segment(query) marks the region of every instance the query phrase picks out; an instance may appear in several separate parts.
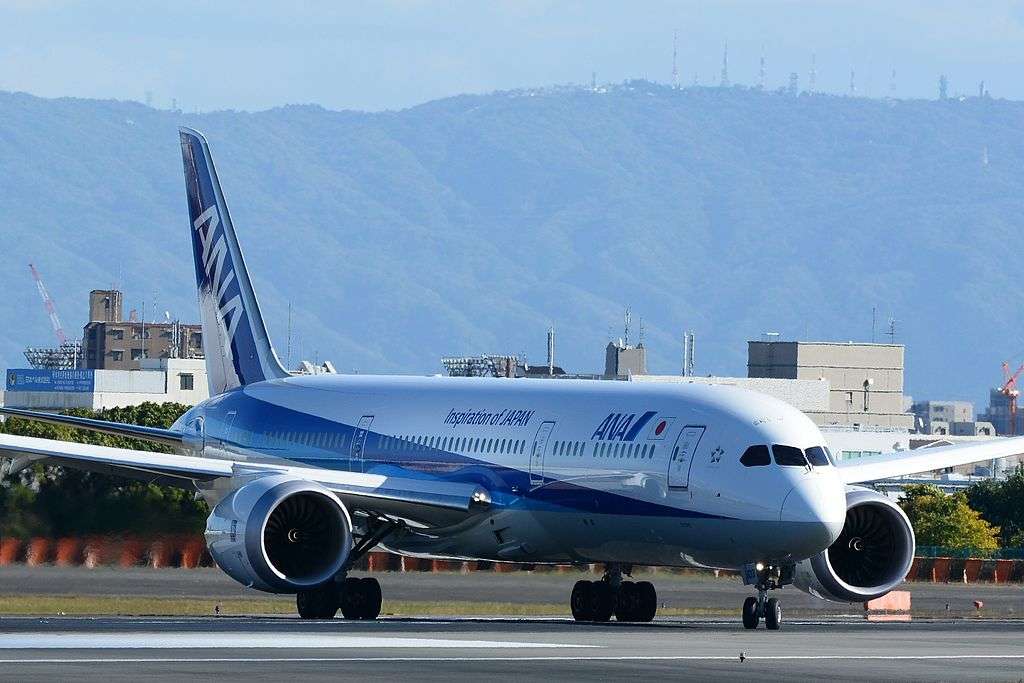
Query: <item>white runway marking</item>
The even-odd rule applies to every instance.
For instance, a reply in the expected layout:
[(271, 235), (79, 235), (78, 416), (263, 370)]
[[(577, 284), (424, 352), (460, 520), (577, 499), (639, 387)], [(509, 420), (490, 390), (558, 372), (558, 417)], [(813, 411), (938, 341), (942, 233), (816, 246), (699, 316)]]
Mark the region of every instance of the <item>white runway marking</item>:
[[(190, 657), (186, 659), (162, 657), (112, 658), (18, 658), (0, 659), (0, 664), (78, 664), (143, 663), (287, 663), (316, 662), (332, 663), (355, 662), (463, 662), (584, 661), (739, 661), (736, 655), (634, 656), (622, 656), (554, 655), (550, 656), (469, 656), (361, 657), (232, 657), (200, 658)], [(961, 660), (1024, 660), (1023, 654), (968, 654), (891, 656), (871, 655), (749, 655), (744, 658), (746, 662), (767, 661), (857, 661), (880, 660), (900, 661)]]
[(361, 636), (325, 633), (293, 634), (229, 632), (221, 633), (145, 633), (58, 634), (39, 632), (37, 633), (0, 635), (0, 649), (166, 649), (253, 648), (442, 648), (499, 649), (596, 647), (587, 645), (506, 641), (469, 640), (404, 637)]

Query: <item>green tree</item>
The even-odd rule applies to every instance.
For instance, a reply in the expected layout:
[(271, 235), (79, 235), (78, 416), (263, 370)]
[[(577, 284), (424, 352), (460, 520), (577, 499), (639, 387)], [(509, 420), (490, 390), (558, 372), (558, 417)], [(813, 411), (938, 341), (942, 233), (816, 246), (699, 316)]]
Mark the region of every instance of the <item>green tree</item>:
[[(37, 463), (5, 481), (0, 481), (0, 536), (64, 535), (131, 532), (183, 532), (200, 530), (208, 513), (207, 505), (190, 491), (115, 476)], [(0, 427), (0, 432), (36, 437), (150, 451), (168, 451), (168, 447), (143, 441), (9, 417)], [(189, 406), (172, 403), (144, 403), (137, 406), (99, 411), (73, 410), (69, 414), (131, 424), (168, 428)]]
[(1000, 528), (1001, 546), (1006, 547), (1024, 547), (1024, 470), (1019, 467), (1003, 481), (987, 480), (975, 484), (968, 488), (966, 494), (971, 507), (979, 511), (983, 518)]
[(915, 532), (918, 544), (954, 548), (973, 548), (993, 551), (998, 548), (999, 529), (982, 518), (979, 512), (970, 507), (967, 496), (962, 492), (950, 495), (945, 494), (935, 484), (908, 485), (899, 503), (910, 520)]

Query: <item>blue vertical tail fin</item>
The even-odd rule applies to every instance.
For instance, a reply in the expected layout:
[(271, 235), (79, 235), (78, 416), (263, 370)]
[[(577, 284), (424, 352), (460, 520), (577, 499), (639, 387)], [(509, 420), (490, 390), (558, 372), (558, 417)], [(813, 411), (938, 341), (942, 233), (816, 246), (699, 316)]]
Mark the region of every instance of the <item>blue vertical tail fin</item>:
[(255, 382), (288, 376), (271, 345), (225, 202), (206, 140), (202, 134), (189, 128), (179, 128), (180, 136), (203, 336), (203, 345), (211, 396)]

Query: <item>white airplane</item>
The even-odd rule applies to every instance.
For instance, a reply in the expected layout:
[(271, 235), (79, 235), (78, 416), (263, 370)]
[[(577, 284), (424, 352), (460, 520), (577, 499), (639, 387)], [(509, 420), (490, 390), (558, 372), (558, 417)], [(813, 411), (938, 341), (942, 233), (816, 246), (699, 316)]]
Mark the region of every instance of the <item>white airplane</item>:
[(624, 580), (637, 565), (738, 569), (755, 593), (741, 606), (744, 627), (778, 629), (782, 618), (779, 601), (768, 593), (789, 584), (829, 601), (859, 602), (885, 594), (903, 581), (915, 553), (914, 531), (900, 507), (861, 483), (1023, 453), (1024, 438), (909, 452), (835, 463), (818, 428), (797, 409), (765, 395), (731, 387), (561, 380), (387, 376), (291, 376), (281, 365), (271, 345), (204, 136), (184, 127), (180, 136), (211, 398), (190, 409), (167, 430), (4, 408), (5, 414), (143, 439), (174, 448), (167, 454), (0, 434), (1, 474), (41, 461), (196, 489), (211, 506), (205, 535), (214, 561), (233, 579), (261, 591), (296, 594), (298, 613), (305, 618), (377, 618), (382, 604), (378, 580), (346, 576), (353, 564), (374, 546), (414, 556), (542, 564), (602, 563), (606, 569), (601, 581), (577, 581), (570, 595), (571, 612), (578, 621), (651, 621), (657, 609), (656, 591), (650, 582)]

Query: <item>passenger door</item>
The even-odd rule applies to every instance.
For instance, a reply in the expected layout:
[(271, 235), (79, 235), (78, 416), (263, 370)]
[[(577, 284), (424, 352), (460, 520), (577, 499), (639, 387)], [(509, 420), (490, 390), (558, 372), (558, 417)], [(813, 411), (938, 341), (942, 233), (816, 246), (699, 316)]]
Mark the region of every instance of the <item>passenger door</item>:
[(538, 430), (534, 441), (529, 464), (530, 482), (531, 486), (538, 486), (542, 484), (544, 480), (544, 460), (547, 444), (555, 423), (553, 422), (543, 422)]
[(705, 430), (704, 426), (687, 425), (682, 429), (670, 454), (668, 474), (668, 487), (684, 488), (688, 487), (690, 472), (694, 455)]
[(372, 415), (365, 415), (360, 418), (354, 431), (352, 443), (350, 449), (350, 471), (362, 472), (364, 464), (364, 450), (368, 432), (374, 418)]

